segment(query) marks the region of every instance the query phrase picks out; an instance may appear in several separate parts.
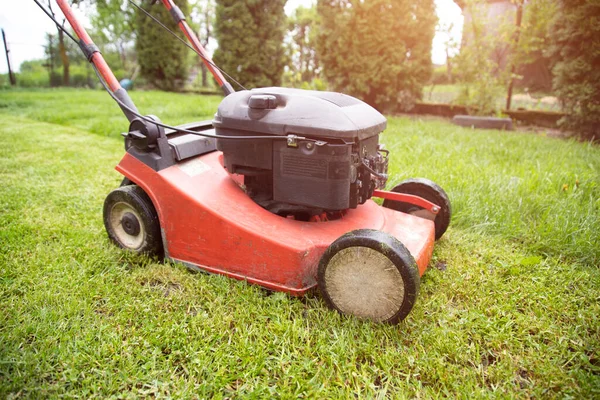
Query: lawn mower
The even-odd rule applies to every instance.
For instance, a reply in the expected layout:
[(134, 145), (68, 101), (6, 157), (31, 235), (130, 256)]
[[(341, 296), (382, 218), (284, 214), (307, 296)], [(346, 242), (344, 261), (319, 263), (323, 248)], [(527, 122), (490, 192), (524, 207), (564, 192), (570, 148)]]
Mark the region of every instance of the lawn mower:
[[(389, 153), (378, 140), (386, 125), (386, 118), (366, 103), (345, 94), (275, 87), (235, 91), (186, 23), (185, 17), (172, 0), (161, 0), (225, 94), (213, 119), (174, 127), (162, 123), (158, 117), (140, 114), (65, 0), (56, 0), (78, 38), (64, 32), (78, 43), (99, 76), (100, 81), (119, 105), (131, 124), (124, 135), (126, 153), (115, 169), (124, 176), (123, 183), (106, 197), (103, 213), (108, 238), (124, 249), (182, 263), (193, 269), (220, 274), (300, 297), (317, 286), (327, 305), (341, 313), (381, 322), (396, 323), (404, 319), (414, 306), (419, 291), (420, 277), (428, 266), (435, 241), (445, 233), (451, 219), (451, 206), (447, 195), (438, 185), (425, 179), (410, 179), (385, 192)], [(382, 207), (373, 200), (373, 196), (384, 199)]]

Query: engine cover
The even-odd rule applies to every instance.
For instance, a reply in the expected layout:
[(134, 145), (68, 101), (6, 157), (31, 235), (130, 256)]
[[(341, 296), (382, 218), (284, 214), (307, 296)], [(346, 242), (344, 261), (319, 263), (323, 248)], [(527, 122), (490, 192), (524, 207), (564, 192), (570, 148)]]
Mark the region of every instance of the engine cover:
[(217, 136), (243, 136), (266, 135), (279, 136), (288, 140), (263, 140), (217, 139), (217, 148), (223, 152), (225, 167), (232, 173), (244, 175), (244, 181), (248, 194), (264, 207), (282, 215), (304, 212), (311, 214), (327, 211), (337, 211), (355, 207), (370, 198), (374, 189), (384, 186), (387, 175), (387, 152), (380, 149), (379, 135), (386, 127), (387, 122), (384, 116), (367, 104), (350, 96), (339, 93), (280, 88), (264, 88), (232, 93), (222, 101), (213, 121)]

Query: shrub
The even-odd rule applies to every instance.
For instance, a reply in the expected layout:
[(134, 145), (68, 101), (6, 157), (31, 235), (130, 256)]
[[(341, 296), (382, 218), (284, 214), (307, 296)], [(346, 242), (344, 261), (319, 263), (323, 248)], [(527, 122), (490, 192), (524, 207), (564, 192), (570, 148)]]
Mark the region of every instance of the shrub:
[(340, 0), (318, 1), (317, 9), (320, 19), (320, 27), (317, 39), (317, 51), (323, 70), (323, 75), (334, 90), (342, 91), (359, 98), (382, 111), (395, 111), (401, 108), (410, 108), (415, 99), (419, 99), (422, 94), (422, 89), (431, 76), (431, 45), (435, 30), (436, 18), (433, 0), (412, 1), (408, 0), (372, 0), (368, 1)]
[[(141, 75), (153, 85), (162, 90), (173, 91), (183, 89), (187, 76), (187, 50), (184, 44), (176, 40), (167, 33), (157, 24), (148, 20), (148, 16), (137, 10), (136, 17), (137, 36), (135, 48), (136, 48)], [(179, 29), (165, 7), (154, 7), (151, 12), (170, 29), (175, 32)], [(183, 13), (187, 15), (188, 7), (187, 0), (175, 0), (176, 4), (180, 7)]]
[(285, 52), (283, 46), (283, 42), (286, 26), (286, 17), (284, 11), (285, 0), (217, 0), (215, 34), (220, 47), (215, 51), (214, 59), (216, 63), (248, 88), (280, 85), (285, 62)]
[(568, 114), (561, 122), (562, 127), (575, 130), (585, 139), (600, 140), (600, 18), (600, 3), (583, 0), (561, 0), (559, 10), (554, 25), (551, 52), (556, 61), (553, 69), (554, 77), (553, 84), (555, 92), (562, 104), (563, 110)]
[(461, 87), (456, 102), (469, 108), (471, 113), (482, 115), (489, 115), (495, 113), (496, 107), (496, 99), (502, 96), (504, 86), (507, 81), (507, 70), (502, 57), (497, 56), (506, 50), (506, 43), (510, 40), (512, 33), (510, 24), (506, 17), (492, 21), (487, 12), (488, 4), (482, 0), (465, 0), (465, 6), (469, 11), (469, 18), (465, 20), (463, 31), (463, 43), (459, 53), (456, 57), (456, 75)]
[(447, 66), (445, 65), (438, 65), (434, 67), (430, 83), (434, 85), (452, 84), (453, 82), (452, 76), (449, 76)]

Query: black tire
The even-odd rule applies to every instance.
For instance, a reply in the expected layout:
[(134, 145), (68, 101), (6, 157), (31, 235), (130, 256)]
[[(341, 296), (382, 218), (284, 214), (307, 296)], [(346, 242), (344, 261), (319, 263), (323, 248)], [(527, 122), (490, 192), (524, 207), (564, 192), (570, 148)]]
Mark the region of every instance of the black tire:
[(431, 213), (416, 205), (389, 200), (382, 202), (384, 207), (409, 214), (418, 215), (425, 218), (433, 220), (435, 225), (435, 240), (440, 239), (446, 231), (450, 223), (452, 213), (450, 200), (444, 190), (438, 185), (428, 179), (420, 178), (414, 178), (402, 182), (393, 188), (392, 192), (415, 195), (423, 198), (439, 206), (440, 210), (437, 215)]
[(403, 244), (392, 236), (384, 232), (368, 229), (360, 229), (345, 234), (332, 243), (325, 252), (318, 267), (318, 286), (322, 296), (328, 306), (343, 314), (355, 315), (360, 318), (393, 324), (397, 324), (405, 318), (413, 308), (419, 292), (420, 276), (415, 260)]
[(162, 258), (163, 250), (159, 219), (151, 200), (139, 186), (129, 185), (120, 187), (112, 191), (107, 197), (104, 203), (103, 216), (105, 227), (109, 237), (119, 247), (139, 253)]

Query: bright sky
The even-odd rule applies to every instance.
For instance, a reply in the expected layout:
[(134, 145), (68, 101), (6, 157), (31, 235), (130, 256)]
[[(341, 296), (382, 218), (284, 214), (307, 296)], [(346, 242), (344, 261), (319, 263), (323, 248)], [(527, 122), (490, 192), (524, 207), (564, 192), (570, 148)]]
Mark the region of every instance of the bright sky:
[[(56, 29), (53, 24), (32, 0), (0, 0), (0, 25), (5, 31), (9, 45), (12, 66), (16, 71), (23, 61), (45, 57), (43, 46), (46, 32), (56, 33)], [(451, 0), (435, 0), (438, 17), (443, 24), (453, 24), (454, 28), (451, 34), (455, 41), (460, 42), (463, 21), (460, 8)], [(445, 48), (444, 44), (448, 39), (448, 35), (437, 33), (433, 42), (432, 59), (434, 63), (442, 65), (445, 61)], [(286, 13), (290, 14), (295, 8), (301, 5), (308, 6), (315, 0), (288, 0), (286, 7)], [(6, 73), (8, 69), (3, 46), (0, 45), (1, 52), (0, 57), (0, 73)], [(54, 11), (60, 16), (60, 11), (55, 4)]]

